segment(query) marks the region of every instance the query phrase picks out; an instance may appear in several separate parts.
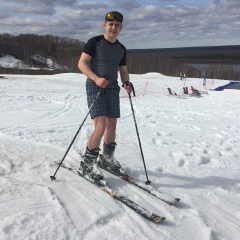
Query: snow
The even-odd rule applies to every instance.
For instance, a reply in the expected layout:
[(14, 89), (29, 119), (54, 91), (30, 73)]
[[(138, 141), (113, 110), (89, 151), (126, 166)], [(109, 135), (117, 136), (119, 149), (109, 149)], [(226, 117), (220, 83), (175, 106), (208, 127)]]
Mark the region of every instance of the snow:
[(49, 67), (47, 68), (54, 69), (61, 69), (61, 68), (57, 63), (53, 62), (51, 58), (46, 58), (39, 55), (31, 55), (33, 56), (29, 56), (37, 62), (39, 62), (47, 65)]
[[(10, 68), (27, 69), (36, 70), (40, 69), (33, 66), (30, 66), (22, 62), (21, 60), (17, 59), (13, 56), (5, 54), (0, 54), (0, 67), (5, 68)], [(67, 69), (69, 68), (65, 66), (61, 66), (53, 61), (50, 57), (46, 58), (39, 55), (32, 55), (31, 58), (37, 62), (41, 63), (46, 65), (46, 68), (44, 68), (45, 70), (62, 69)]]
[[(168, 96), (167, 86), (181, 95), (183, 86), (192, 86), (200, 90), (205, 90), (202, 85), (202, 79), (188, 79), (180, 82), (179, 78), (153, 73), (138, 75), (131, 74), (131, 80), (135, 86), (136, 98), (132, 98), (136, 119), (143, 150), (148, 176), (154, 188), (182, 199), (174, 206), (170, 206), (135, 187), (104, 172), (110, 187), (126, 195), (135, 202), (161, 216), (165, 216), (166, 220), (159, 224), (152, 223), (137, 214), (85, 180), (61, 167), (56, 175), (57, 181), (51, 181), (50, 176), (54, 174), (57, 167), (53, 162), (61, 160), (87, 113), (84, 75), (74, 73), (44, 76), (12, 75), (1, 75), (0, 82), (0, 150), (0, 240), (52, 239), (56, 240), (69, 239), (152, 239), (205, 240), (240, 239), (240, 163), (239, 159), (240, 135), (240, 99), (238, 90), (226, 90), (219, 92), (208, 90), (227, 83), (228, 81), (208, 79), (207, 84), (207, 93), (198, 98), (187, 95), (183, 97)], [(128, 95), (121, 89), (121, 117), (118, 122), (116, 157), (134, 178), (144, 183), (146, 178)], [(64, 162), (70, 166), (78, 167), (80, 160), (79, 151), (83, 152), (93, 128), (92, 120), (88, 117)]]
[(2, 54), (4, 55), (0, 55), (0, 67), (7, 68), (18, 68), (23, 69), (28, 68), (27, 65), (25, 65), (22, 61), (17, 59), (14, 57), (10, 55)]

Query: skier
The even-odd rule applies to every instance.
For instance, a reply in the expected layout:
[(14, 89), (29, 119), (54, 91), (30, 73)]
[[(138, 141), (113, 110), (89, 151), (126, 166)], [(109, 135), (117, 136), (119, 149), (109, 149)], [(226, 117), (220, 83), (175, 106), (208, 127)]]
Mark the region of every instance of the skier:
[(188, 87), (183, 87), (183, 92), (184, 94), (188, 94)]
[(182, 72), (180, 72), (180, 80), (184, 79), (183, 78)]
[(194, 88), (193, 87), (192, 85), (191, 87), (192, 95), (201, 96), (201, 93), (199, 92), (200, 91)]
[(120, 88), (117, 81), (118, 75), (118, 69), (124, 87), (128, 93), (132, 92), (131, 84), (129, 84), (129, 74), (126, 61), (126, 47), (120, 43), (117, 38), (122, 28), (123, 15), (115, 10), (106, 14), (104, 23), (105, 33), (104, 35), (97, 36), (90, 38), (84, 47), (82, 54), (79, 60), (78, 66), (82, 73), (87, 76), (86, 87), (88, 106), (90, 106), (100, 89), (100, 94), (96, 102), (92, 108), (90, 114), (93, 120), (95, 129), (94, 130), (88, 141), (84, 157), (84, 162), (81, 162), (81, 166), (85, 172), (94, 180), (97, 181), (103, 179), (102, 173), (97, 165), (97, 160), (101, 149), (99, 147), (103, 136), (104, 138), (102, 160), (107, 165), (115, 171), (121, 168), (120, 164), (114, 157), (114, 153), (116, 145), (115, 141), (117, 120), (120, 116), (120, 105), (119, 96)]

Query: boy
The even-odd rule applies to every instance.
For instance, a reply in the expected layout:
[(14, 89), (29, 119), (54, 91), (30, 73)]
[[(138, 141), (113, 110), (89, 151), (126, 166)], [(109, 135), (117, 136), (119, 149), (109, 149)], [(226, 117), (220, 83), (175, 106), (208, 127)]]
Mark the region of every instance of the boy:
[(78, 66), (82, 73), (87, 76), (86, 87), (88, 106), (90, 106), (96, 97), (97, 94), (100, 90), (100, 94), (92, 108), (90, 114), (94, 122), (95, 129), (89, 139), (84, 157), (84, 161), (82, 164), (83, 169), (87, 172), (90, 177), (96, 181), (102, 180), (103, 176), (96, 163), (101, 148), (99, 148), (103, 135), (104, 137), (102, 160), (104, 163), (115, 171), (118, 171), (121, 167), (120, 163), (114, 158), (117, 119), (120, 117), (120, 103), (119, 96), (120, 88), (117, 79), (119, 70), (122, 83), (127, 92), (131, 93), (132, 90), (131, 85), (128, 85), (129, 79), (129, 75), (126, 60), (126, 48), (116, 39), (122, 29), (123, 14), (115, 11), (106, 14), (105, 18), (104, 27), (106, 31), (104, 35), (97, 36), (89, 39), (85, 46), (79, 61)]

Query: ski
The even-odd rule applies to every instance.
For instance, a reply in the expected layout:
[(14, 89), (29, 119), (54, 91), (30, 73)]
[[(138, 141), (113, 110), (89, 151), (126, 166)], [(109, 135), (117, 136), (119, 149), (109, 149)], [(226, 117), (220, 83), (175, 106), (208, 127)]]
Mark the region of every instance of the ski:
[[(126, 174), (117, 173), (113, 171), (105, 165), (100, 163), (102, 163), (102, 156), (100, 153), (99, 157), (100, 161), (98, 162), (98, 166), (108, 172), (128, 182), (141, 189), (162, 201), (170, 205), (172, 205), (180, 201), (180, 198), (176, 198), (167, 194), (152, 188), (151, 186), (147, 186), (135, 180), (127, 174), (125, 173)], [(123, 172), (125, 172), (124, 170)]]
[[(114, 191), (108, 187), (107, 183), (105, 183), (105, 186), (100, 184), (100, 183), (94, 181), (90, 181), (93, 180), (86, 177), (86, 176), (82, 174), (80, 170), (70, 167), (69, 167), (64, 164), (62, 164), (61, 167), (66, 169), (74, 173), (88, 181), (107, 193), (112, 197), (125, 205), (143, 217), (148, 220), (152, 222), (157, 223), (162, 221), (166, 218), (157, 215), (149, 211), (131, 200), (115, 191)], [(57, 166), (58, 165), (60, 164), (56, 162)]]

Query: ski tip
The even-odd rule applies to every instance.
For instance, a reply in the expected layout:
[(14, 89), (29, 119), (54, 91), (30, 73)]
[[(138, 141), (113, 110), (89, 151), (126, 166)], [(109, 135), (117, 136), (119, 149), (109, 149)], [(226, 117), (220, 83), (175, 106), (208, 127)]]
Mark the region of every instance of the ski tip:
[(180, 201), (180, 198), (175, 198), (175, 201), (172, 203), (174, 204)]
[(170, 204), (168, 205), (173, 205), (180, 201), (180, 198), (175, 198), (174, 201), (166, 202)]
[(167, 218), (163, 217), (157, 216), (159, 217), (155, 217), (153, 220), (153, 222), (158, 223), (163, 221)]

